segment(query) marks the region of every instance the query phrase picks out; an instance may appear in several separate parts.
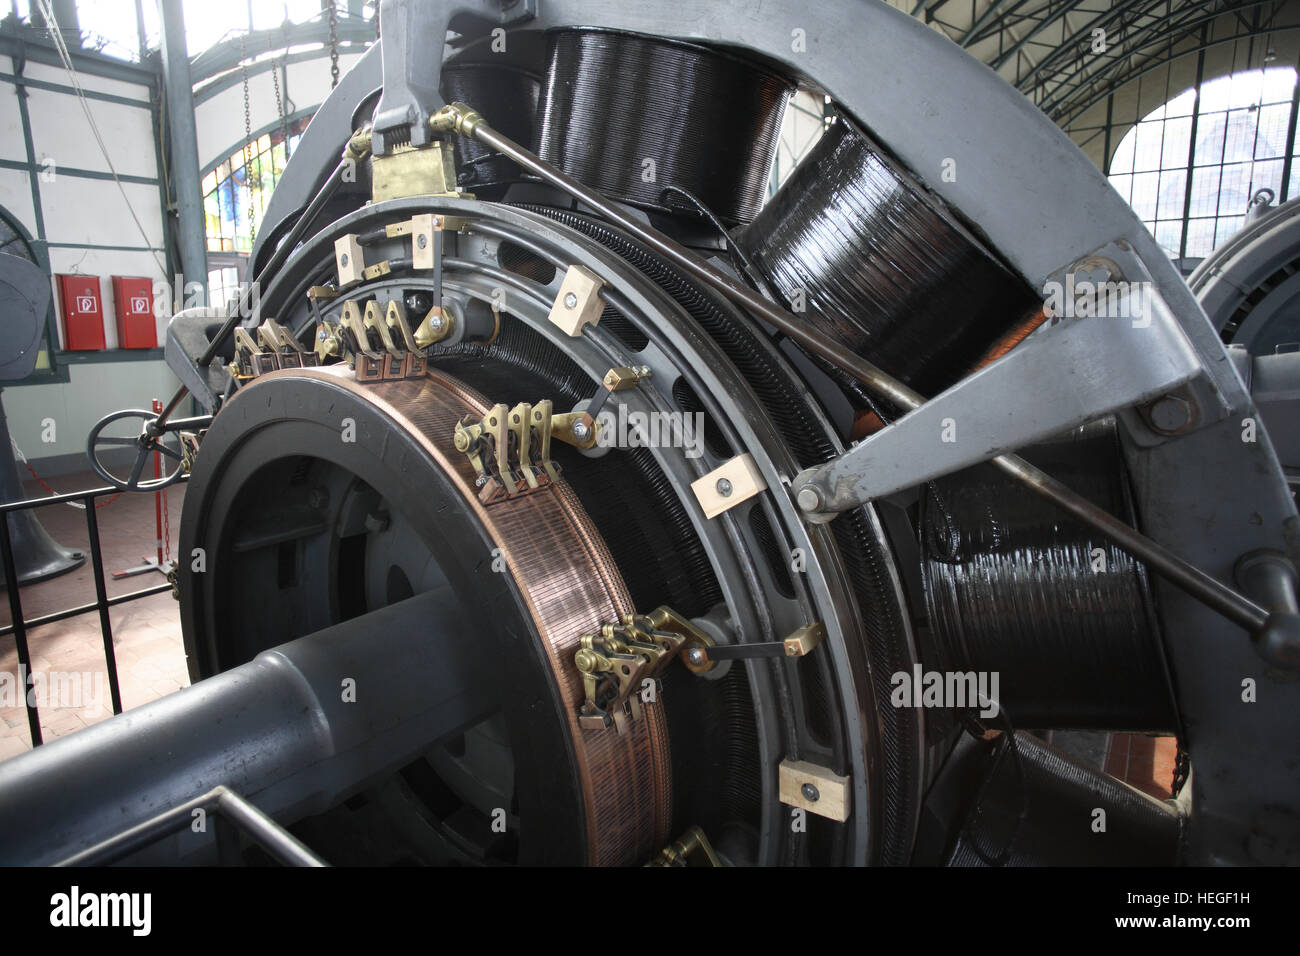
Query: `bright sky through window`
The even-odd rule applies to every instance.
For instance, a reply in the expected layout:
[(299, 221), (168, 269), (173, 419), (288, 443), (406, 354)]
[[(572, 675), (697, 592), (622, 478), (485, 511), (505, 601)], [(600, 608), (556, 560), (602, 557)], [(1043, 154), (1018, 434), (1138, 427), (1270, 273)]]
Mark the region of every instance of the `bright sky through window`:
[(1204, 83), (1199, 91), (1188, 89), (1142, 119), (1122, 139), (1111, 160), (1108, 177), (1171, 257), (1203, 258), (1241, 227), (1251, 197), (1262, 188), (1271, 189), (1278, 203), (1295, 196), (1300, 185), (1300, 164), (1288, 161), (1295, 153), (1291, 108), (1298, 75), (1292, 67), (1243, 71)]

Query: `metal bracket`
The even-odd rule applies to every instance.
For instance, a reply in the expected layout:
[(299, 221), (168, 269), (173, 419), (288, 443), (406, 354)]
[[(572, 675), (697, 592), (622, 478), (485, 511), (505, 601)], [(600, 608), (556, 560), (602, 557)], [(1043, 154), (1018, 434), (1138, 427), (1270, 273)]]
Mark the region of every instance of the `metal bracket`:
[(720, 867), (722, 864), (707, 837), (699, 826), (691, 826), (680, 838), (662, 849), (658, 854), (645, 864), (646, 867)]
[(381, 0), (379, 11), (381, 30), (384, 40), (381, 46), (383, 73), (383, 90), (376, 112), (372, 134), (372, 149), (375, 156), (388, 154), (400, 145), (422, 146), (428, 143), (430, 110), (441, 104), (439, 83), (441, 56), (428, 56), (422, 47), (435, 37), (440, 49), (446, 23), (440, 22), (435, 5), (412, 0)]
[(829, 520), (835, 514), (1037, 442), (1116, 411), (1156, 400), (1202, 375), (1199, 358), (1173, 314), (1152, 286), (1120, 283), (1116, 308), (1121, 317), (1090, 316), (1064, 319), (1060, 325), (1039, 331), (1005, 356), (862, 441), (834, 461), (806, 470), (796, 477), (792, 489), (800, 508), (813, 520)]
[(356, 381), (369, 382), (423, 377), (428, 367), (423, 352), (410, 350), (413, 338), (401, 303), (391, 299), (383, 310), (375, 300), (365, 303), (364, 313), (358, 302), (348, 301), (343, 304), (337, 327), (320, 320), (315, 337), (315, 352), (303, 355), (312, 365), (331, 357), (341, 358), (352, 367)]
[(745, 452), (691, 483), (691, 487), (706, 517), (711, 519), (765, 490), (767, 486), (751, 455)]
[(597, 275), (584, 267), (575, 264), (569, 267), (562, 282), (549, 314), (550, 321), (571, 337), (581, 336), (586, 325), (597, 325), (606, 304), (599, 294), (605, 283)]
[(363, 280), (366, 267), (364, 259), (364, 253), (357, 234), (348, 234), (335, 240), (335, 255), (338, 278), (338, 289), (343, 289), (359, 283)]
[(551, 441), (556, 439), (583, 450), (596, 444), (598, 436), (597, 426), (586, 414), (581, 412), (554, 414), (552, 400), (542, 400), (535, 404), (521, 403), (511, 408), (504, 404), (496, 404), (476, 422), (468, 416), (456, 424), (453, 436), (455, 448), (467, 456), (475, 471), (480, 500), (484, 505), (542, 489), (559, 478), (559, 468), (551, 459)]
[(621, 734), (627, 731), (630, 723), (641, 716), (641, 690), (646, 680), (655, 680), (685, 646), (712, 647), (712, 639), (666, 605), (646, 615), (628, 615), (619, 624), (603, 624), (598, 632), (583, 635), (574, 657), (575, 666), (583, 676), (585, 699), (579, 710), (579, 725), (585, 730), (603, 730), (613, 726)]
[(850, 813), (849, 777), (839, 776), (829, 769), (809, 762), (785, 759), (778, 768), (779, 798), (783, 804), (800, 809), (840, 822), (846, 821)]
[(231, 376), (238, 381), (246, 381), (271, 371), (315, 366), (319, 364), (316, 353), (304, 350), (292, 334), (272, 318), (266, 318), (256, 331), (256, 337), (247, 329), (239, 327), (234, 328), (235, 357), (228, 367)]
[(401, 146), (384, 155), (375, 154), (372, 158), (372, 201), (377, 202), (414, 196), (462, 196), (457, 186), (457, 173), (451, 143), (440, 139), (436, 139), (422, 146)]

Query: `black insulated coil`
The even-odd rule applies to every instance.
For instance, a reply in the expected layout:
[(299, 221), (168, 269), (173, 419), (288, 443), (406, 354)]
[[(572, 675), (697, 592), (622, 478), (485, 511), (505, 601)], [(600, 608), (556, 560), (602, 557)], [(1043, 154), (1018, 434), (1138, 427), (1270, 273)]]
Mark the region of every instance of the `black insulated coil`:
[(1030, 288), (988, 253), (954, 215), (844, 117), (838, 117), (740, 238), (740, 242), (796, 313), (803, 312), (810, 323), (924, 395), (937, 395), (970, 371), (991, 346), (1041, 304)]
[[(1182, 821), (1172, 805), (1154, 799), (1027, 734), (1016, 733), (1014, 751), (1005, 733), (984, 756), (983, 776), (947, 862), (951, 866), (1173, 866), (1177, 861)], [(1104, 811), (1105, 830), (1093, 829), (1101, 817), (1097, 811)]]
[[(920, 524), (923, 581), (930, 625), (945, 660), (926, 663), (934, 669), (999, 673), (998, 699), (1016, 728), (1174, 732), (1179, 727), (1144, 566), (1105, 538), (987, 463), (941, 479), (923, 491)], [(1133, 525), (1134, 515), (1114, 424), (1108, 420), (1080, 428), (1062, 439), (1025, 449), (1021, 454), (1112, 515)]]
[(539, 115), (539, 155), (571, 176), (617, 200), (660, 212), (677, 213), (683, 210), (664, 196), (665, 187), (674, 186), (693, 194), (722, 219), (732, 224), (752, 221), (762, 202), (779, 136), (782, 116), (793, 87), (785, 78), (729, 54), (692, 43), (593, 28), (574, 28), (549, 32), (549, 67)]
[[(440, 92), (445, 103), (462, 102), (481, 113), (495, 129), (516, 142), (532, 149), (536, 141), (536, 115), (542, 80), (535, 74), (507, 64), (453, 62), (443, 67), (440, 83)], [(454, 146), (459, 186), (471, 192), (511, 183), (522, 179), (522, 171), (513, 161), (473, 139), (454, 136)]]

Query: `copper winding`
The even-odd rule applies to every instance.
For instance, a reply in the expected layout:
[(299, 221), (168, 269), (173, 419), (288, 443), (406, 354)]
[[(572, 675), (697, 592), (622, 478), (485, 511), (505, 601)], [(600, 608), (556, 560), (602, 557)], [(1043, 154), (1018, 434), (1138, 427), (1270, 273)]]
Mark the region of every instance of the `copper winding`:
[(991, 345), (979, 361), (975, 363), (968, 375), (981, 369), (1007, 354), (1047, 320), (1046, 308), (1042, 307), (1011, 329)]
[(645, 861), (670, 837), (672, 781), (668, 734), (661, 702), (644, 705), (642, 719), (633, 722), (626, 733), (581, 731), (576, 712), (584, 697), (581, 677), (572, 661), (581, 636), (635, 611), (619, 570), (574, 491), (562, 480), (533, 493), (484, 506), (478, 500), (473, 467), (451, 442), (456, 423), (467, 415), (480, 419), (492, 404), (458, 380), (432, 369), (424, 378), (361, 384), (354, 381), (346, 365), (338, 365), (290, 373), (330, 379), (372, 402), (421, 443), (439, 468), (458, 477), (463, 499), (492, 537), (524, 599), (565, 707), (586, 814), (589, 865), (629, 865)]
[[(1043, 324), (1047, 319), (1046, 308), (1041, 308), (1008, 331), (994, 342), (971, 368), (967, 374), (972, 374), (1006, 355)], [(861, 409), (856, 412), (849, 440), (857, 441), (885, 427), (885, 423), (876, 412), (869, 409)]]

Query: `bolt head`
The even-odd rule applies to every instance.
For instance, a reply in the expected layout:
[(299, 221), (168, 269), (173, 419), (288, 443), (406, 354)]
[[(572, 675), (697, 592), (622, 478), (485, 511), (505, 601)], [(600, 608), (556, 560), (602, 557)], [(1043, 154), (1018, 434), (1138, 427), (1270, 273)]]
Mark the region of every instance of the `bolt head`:
[(430, 317), (429, 324), (432, 331), (437, 332), (441, 332), (445, 328), (446, 322), (445, 317), (439, 314)]
[(723, 497), (729, 497), (733, 492), (733, 485), (727, 478), (720, 478), (716, 484), (716, 489), (718, 494)]
[(798, 492), (796, 499), (796, 503), (802, 511), (809, 512), (817, 511), (822, 506), (822, 498), (820, 493), (814, 486), (806, 486)]
[(420, 234), (417, 238), (417, 244), (418, 248), (422, 249), (426, 248), (427, 244), (427, 238), (424, 234)]
[(566, 294), (564, 300), (564, 304), (566, 308), (572, 309), (576, 307), (578, 303), (578, 298), (576, 294), (572, 292)]
[(692, 647), (687, 650), (687, 659), (690, 664), (700, 666), (706, 662), (706, 655), (702, 648), (698, 647)]
[(586, 423), (582, 421), (576, 421), (572, 427), (574, 437), (581, 441), (585, 441), (588, 437), (590, 432)]
[(1158, 431), (1166, 433), (1175, 433), (1187, 427), (1192, 422), (1193, 412), (1191, 404), (1185, 399), (1178, 396), (1167, 395), (1156, 400), (1149, 407), (1149, 419), (1153, 427)]
[(345, 253), (340, 256), (340, 266), (347, 267), (349, 263), (349, 255)]
[(806, 783), (801, 786), (801, 793), (804, 798), (811, 802), (819, 801), (820, 795), (818, 788), (814, 785), (810, 783)]

